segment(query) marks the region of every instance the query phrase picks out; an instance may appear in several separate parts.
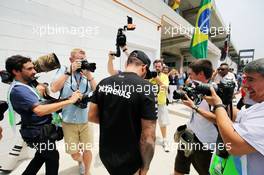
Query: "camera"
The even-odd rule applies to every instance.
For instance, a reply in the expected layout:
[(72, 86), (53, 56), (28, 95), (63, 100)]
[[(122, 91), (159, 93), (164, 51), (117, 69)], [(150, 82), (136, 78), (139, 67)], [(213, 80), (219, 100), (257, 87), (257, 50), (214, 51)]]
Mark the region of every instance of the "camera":
[(187, 100), (187, 97), (186, 99), (185, 94), (190, 98), (193, 100), (195, 99), (197, 95), (196, 92), (195, 88), (194, 88), (189, 85), (185, 85), (182, 89), (183, 90), (175, 90), (173, 93), (173, 97), (176, 101), (178, 99)]
[(82, 60), (81, 63), (81, 68), (80, 68), (75, 71), (80, 72), (81, 72), (82, 68), (84, 70), (89, 70), (87, 71), (94, 72), (96, 69), (96, 63), (90, 63), (86, 60)]
[(2, 121), (3, 120), (5, 111), (8, 109), (8, 105), (6, 101), (4, 101), (0, 100), (0, 121)]
[(88, 108), (87, 107), (87, 105), (90, 100), (90, 99), (89, 95), (83, 95), (82, 99), (77, 101), (78, 102), (74, 103), (74, 105), (82, 109)]
[(123, 28), (119, 28), (117, 33), (116, 42), (116, 53), (114, 54), (113, 55), (117, 57), (120, 57), (121, 55), (120, 47), (124, 47), (126, 44), (126, 36), (123, 31), (135, 30), (134, 29), (136, 28), (134, 24), (133, 25), (133, 21), (132, 17), (127, 16), (127, 26), (126, 24)]
[(145, 79), (149, 79), (154, 78), (158, 76), (158, 73), (154, 71), (148, 71), (145, 77)]
[[(38, 57), (33, 63), (34, 65), (34, 69), (35, 69), (37, 73), (46, 72), (48, 72), (61, 67), (60, 63), (55, 53), (51, 53), (46, 55)], [(1, 70), (3, 71), (0, 71), (0, 75), (3, 83), (9, 84), (13, 81), (13, 77), (10, 74), (10, 73), (5, 70)]]
[(9, 74), (10, 73), (5, 70), (4, 70), (0, 71), (0, 73), (1, 79), (3, 83), (9, 84), (13, 81), (11, 75)]
[(213, 84), (199, 83), (195, 82), (194, 84), (190, 84), (183, 87), (182, 91), (174, 91), (173, 94), (173, 98), (176, 99), (181, 99), (186, 100), (185, 95), (186, 93), (188, 97), (193, 100), (198, 104), (202, 101), (202, 96), (206, 95), (209, 96), (211, 95), (210, 87), (212, 86), (215, 90), (217, 94), (221, 99), (225, 105), (231, 104), (235, 87), (235, 82), (231, 80), (225, 79), (218, 84), (217, 84), (211, 83)]
[(51, 53), (43, 56), (38, 57), (33, 63), (34, 65), (34, 69), (35, 69), (37, 73), (46, 72), (48, 72), (61, 67), (58, 58), (55, 53)]

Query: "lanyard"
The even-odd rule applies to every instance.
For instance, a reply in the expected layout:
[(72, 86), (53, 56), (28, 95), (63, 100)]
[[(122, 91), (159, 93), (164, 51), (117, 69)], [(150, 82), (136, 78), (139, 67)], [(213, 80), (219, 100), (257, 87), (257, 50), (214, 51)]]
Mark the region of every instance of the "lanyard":
[[(83, 79), (81, 74), (78, 82), (76, 75), (74, 75), (74, 78), (76, 82), (77, 86), (77, 87), (74, 91), (73, 86), (72, 82), (73, 83), (72, 79), (72, 75), (70, 80), (71, 82), (70, 81), (71, 84), (71, 89), (74, 93), (76, 90), (80, 90), (79, 87), (80, 89), (80, 84)], [(83, 94), (85, 94), (88, 90), (88, 82), (87, 80), (86, 87), (86, 88), (84, 92), (80, 92)]]

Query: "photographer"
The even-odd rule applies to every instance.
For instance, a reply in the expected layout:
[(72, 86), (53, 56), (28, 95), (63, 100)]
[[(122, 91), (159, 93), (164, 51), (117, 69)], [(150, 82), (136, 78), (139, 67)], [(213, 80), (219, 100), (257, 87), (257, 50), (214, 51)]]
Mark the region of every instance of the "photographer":
[(163, 139), (163, 147), (165, 152), (169, 152), (169, 146), (167, 138), (167, 125), (169, 125), (169, 118), (168, 111), (166, 103), (167, 91), (168, 93), (169, 80), (168, 76), (162, 72), (163, 68), (163, 61), (160, 59), (154, 61), (154, 66), (156, 70), (157, 74), (157, 76), (149, 80), (152, 84), (158, 85), (159, 89), (158, 96), (158, 112), (157, 117), (158, 115), (158, 120), (159, 124)]
[[(215, 116), (211, 111), (210, 113), (210, 108), (204, 99), (200, 104), (196, 104), (186, 95), (187, 100), (183, 100), (183, 104), (193, 109), (190, 120), (187, 124), (186, 132), (188, 130), (190, 134), (194, 138), (192, 147), (195, 143), (195, 149), (191, 148), (191, 151), (187, 148), (183, 148), (183, 145), (180, 143), (178, 147), (177, 155), (175, 161), (175, 165), (174, 169), (175, 171), (175, 175), (185, 174), (189, 174), (190, 170), (190, 165), (192, 164), (196, 170), (200, 175), (209, 175), (209, 167), (213, 149), (212, 144), (216, 144), (217, 135), (218, 133), (215, 126), (214, 126), (213, 122), (215, 122)], [(193, 81), (198, 81), (204, 83), (208, 83), (212, 75), (212, 63), (208, 60), (199, 60), (192, 62), (189, 66), (189, 78)], [(203, 145), (208, 145), (207, 150), (202, 149)], [(186, 154), (187, 150), (192, 153), (189, 155)], [(197, 146), (196, 148), (197, 143), (199, 146), (197, 150)]]
[(216, 122), (220, 133), (223, 140), (225, 144), (230, 144), (230, 148), (231, 149), (227, 150), (230, 154), (238, 157), (242, 161), (238, 162), (236, 160), (236, 167), (240, 167), (241, 173), (242, 174), (262, 175), (264, 171), (264, 165), (263, 167), (264, 157), (264, 141), (263, 137), (264, 133), (264, 119), (263, 115), (264, 109), (264, 93), (263, 89), (264, 83), (264, 58), (253, 61), (246, 65), (244, 69), (245, 77), (245, 82), (244, 86), (248, 91), (251, 99), (258, 102), (249, 108), (240, 111), (233, 116), (233, 122), (229, 117), (225, 109), (222, 101), (216, 93), (212, 87), (211, 90), (212, 95), (205, 97), (206, 101), (210, 104), (214, 106), (216, 118)]
[[(114, 54), (116, 53), (112, 51), (110, 51), (108, 55), (108, 60), (107, 69), (109, 74), (111, 75), (115, 75), (121, 73), (121, 70), (118, 70), (114, 69), (113, 61), (115, 58)], [(121, 48), (123, 52), (124, 52), (127, 57), (129, 56), (128, 50), (126, 45), (122, 47)]]
[(60, 102), (49, 104), (43, 105), (42, 102), (45, 101), (41, 95), (40, 97), (38, 90), (33, 86), (31, 82), (35, 79), (36, 72), (30, 58), (24, 57), (19, 55), (15, 55), (8, 58), (5, 64), (6, 69), (14, 80), (11, 85), (8, 96), (9, 102), (9, 107), (11, 112), (17, 112), (21, 117), (21, 127), (20, 132), (23, 139), (29, 146), (36, 149), (36, 153), (34, 157), (29, 164), (26, 169), (23, 173), (23, 175), (35, 175), (39, 170), (44, 162), (46, 166), (46, 174), (53, 175), (57, 175), (59, 166), (59, 154), (56, 148), (55, 141), (59, 138), (51, 136), (58, 134), (56, 130), (51, 133), (51, 123), (52, 117), (51, 113), (59, 110), (63, 107), (67, 105), (75, 103), (79, 99), (81, 98), (81, 94), (78, 91), (73, 93), (69, 99)]
[[(92, 154), (91, 150), (93, 139), (93, 135), (91, 126), (89, 126), (87, 115), (87, 102), (82, 104), (82, 102), (77, 105), (70, 105), (62, 109), (62, 126), (64, 134), (64, 139), (66, 146), (66, 152), (71, 155), (71, 157), (79, 163), (79, 169), (81, 174), (89, 174), (90, 164), (91, 166)], [(82, 94), (87, 96), (91, 91), (95, 90), (96, 85), (96, 81), (92, 75), (91, 70), (82, 69), (82, 61), (84, 61), (86, 56), (84, 50), (76, 48), (78, 49), (72, 49), (70, 59), (71, 64), (69, 68), (64, 66), (63, 65), (57, 73), (55, 78), (51, 85), (51, 91), (56, 92), (60, 91), (60, 97), (65, 98), (69, 97), (74, 91), (79, 90)], [(83, 150), (83, 154), (81, 154), (81, 150)]]
[(217, 74), (214, 75), (214, 77), (213, 81), (218, 84), (221, 81), (225, 79), (234, 81), (236, 86), (235, 91), (237, 90), (237, 85), (238, 87), (237, 82), (235, 76), (233, 73), (229, 72), (229, 65), (226, 63), (222, 63), (218, 69), (217, 70)]

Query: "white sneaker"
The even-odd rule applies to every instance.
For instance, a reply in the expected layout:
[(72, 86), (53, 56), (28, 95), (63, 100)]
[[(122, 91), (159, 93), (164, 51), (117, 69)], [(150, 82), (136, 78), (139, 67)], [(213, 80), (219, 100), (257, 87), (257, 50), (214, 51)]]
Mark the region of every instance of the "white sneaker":
[(165, 152), (169, 152), (170, 151), (168, 141), (163, 141), (163, 147)]
[(80, 175), (84, 175), (85, 173), (85, 168), (83, 162), (79, 162), (79, 171)]

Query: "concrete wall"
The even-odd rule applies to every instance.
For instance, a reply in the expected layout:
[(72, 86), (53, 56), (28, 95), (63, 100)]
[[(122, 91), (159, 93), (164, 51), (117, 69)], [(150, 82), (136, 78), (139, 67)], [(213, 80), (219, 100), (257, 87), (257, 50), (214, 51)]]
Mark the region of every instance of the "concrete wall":
[[(106, 69), (107, 57), (109, 50), (115, 50), (115, 42), (117, 29), (127, 24), (127, 15), (133, 17), (133, 20), (137, 27), (135, 31), (126, 32), (129, 50), (138, 49), (144, 50), (152, 60), (160, 55), (160, 31), (157, 30), (157, 25), (149, 21), (137, 14), (129, 10), (110, 0), (96, 1), (98, 0), (1, 0), (0, 7), (0, 70), (4, 69), (5, 58), (15, 54), (19, 54), (33, 58), (52, 52), (56, 53), (62, 65), (69, 65), (69, 54), (72, 48), (82, 48), (87, 52), (88, 60), (97, 63), (97, 69), (94, 75), (96, 80), (100, 80), (108, 75)], [(13, 135), (11, 130), (7, 123), (7, 116), (4, 121), (0, 122), (4, 129), (4, 137), (0, 144), (0, 155), (10, 148), (5, 145), (13, 143)], [(157, 18), (131, 1), (119, 1), (147, 16), (156, 20)], [(40, 80), (50, 82), (55, 71), (41, 74)], [(0, 95), (0, 99), (6, 99), (8, 85), (0, 83), (1, 88)], [(125, 55), (120, 58), (116, 58), (115, 66), (123, 70), (125, 59)]]

